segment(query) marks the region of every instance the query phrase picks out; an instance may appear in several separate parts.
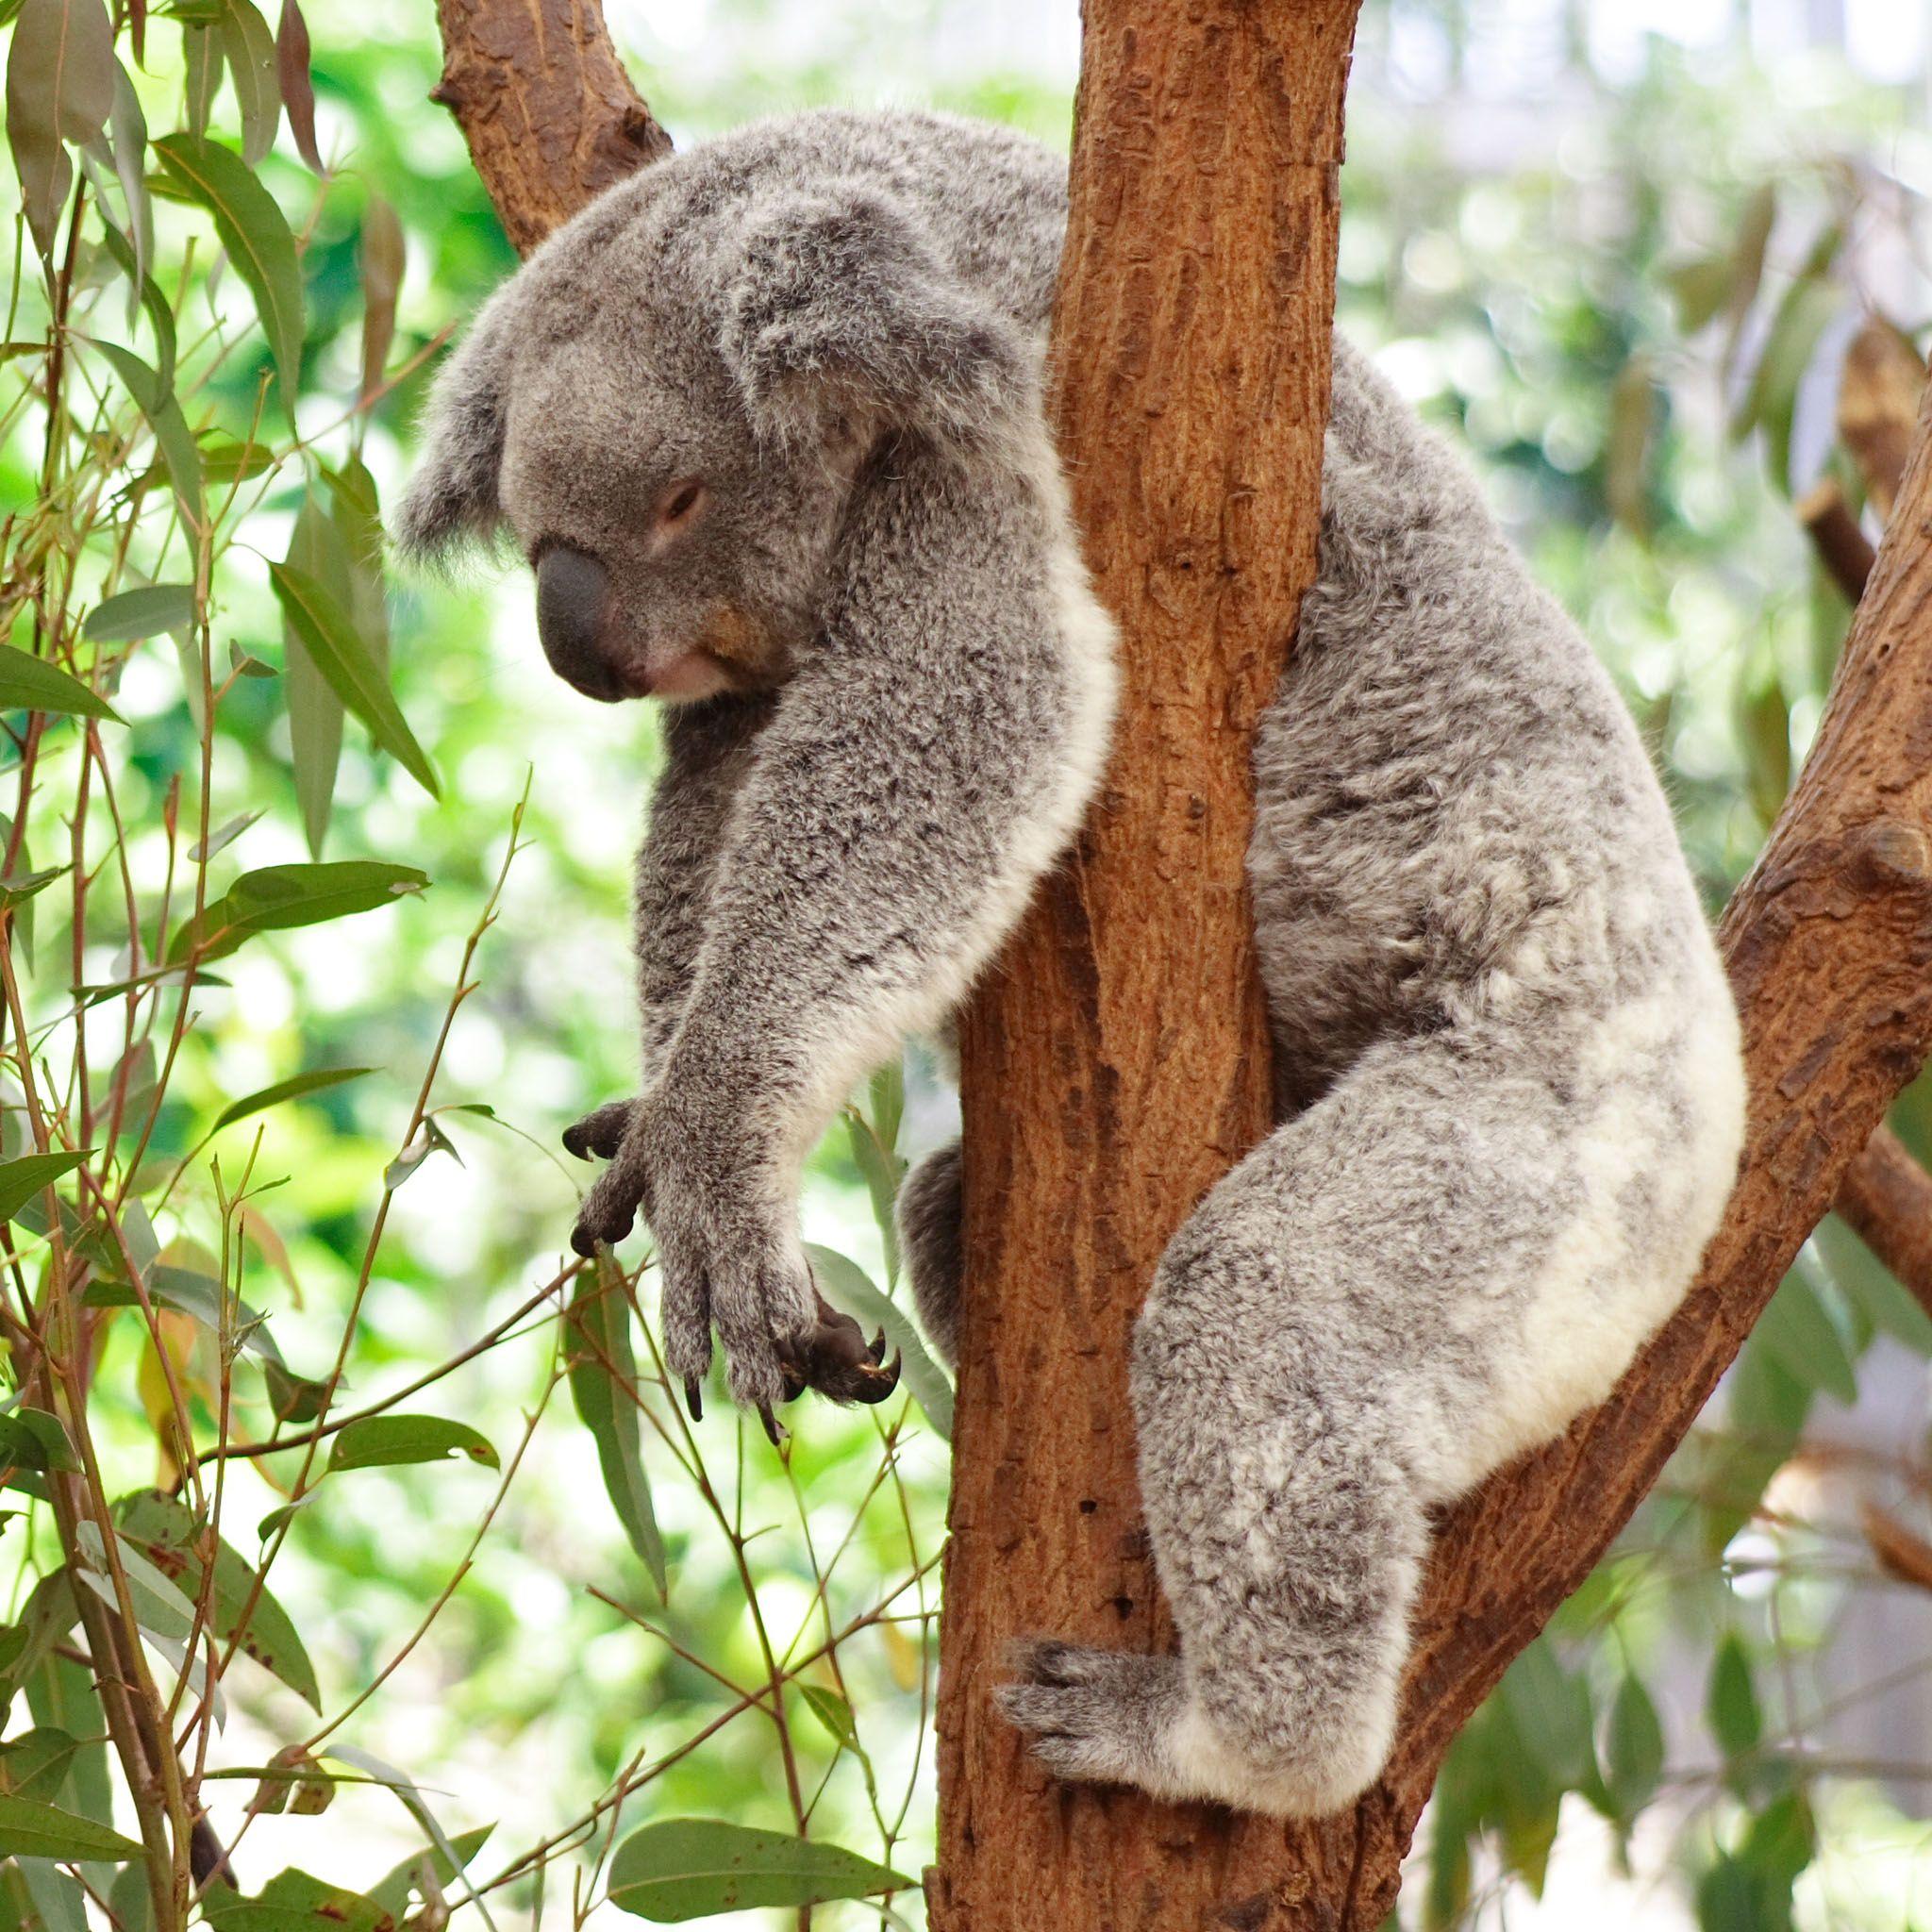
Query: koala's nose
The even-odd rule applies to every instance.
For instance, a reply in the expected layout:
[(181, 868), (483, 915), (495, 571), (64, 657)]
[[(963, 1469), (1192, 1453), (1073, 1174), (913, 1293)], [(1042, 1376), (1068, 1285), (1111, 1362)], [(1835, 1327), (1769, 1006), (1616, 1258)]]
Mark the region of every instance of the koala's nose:
[(609, 579), (604, 566), (593, 556), (556, 545), (543, 553), (537, 566), (537, 609), (540, 641), (552, 669), (582, 693), (604, 702), (616, 702), (625, 694), (618, 677), (602, 654), (601, 645), (608, 613)]

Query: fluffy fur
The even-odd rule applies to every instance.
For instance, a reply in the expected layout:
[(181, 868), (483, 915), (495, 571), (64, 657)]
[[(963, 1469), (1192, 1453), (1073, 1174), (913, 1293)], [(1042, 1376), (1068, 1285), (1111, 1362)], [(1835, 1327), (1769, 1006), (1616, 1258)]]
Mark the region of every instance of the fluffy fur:
[[(1630, 722), (1579, 634), (1510, 553), (1467, 472), (1338, 339), (1318, 586), (1256, 751), (1257, 810), (1249, 868), (1278, 1056), (1279, 1125), (1204, 1202), (1164, 1256), (1137, 1332), (1133, 1374), (1144, 1506), (1182, 1652), (1154, 1658), (1041, 1642), (1001, 1701), (1058, 1773), (1291, 1815), (1345, 1804), (1386, 1758), (1429, 1511), (1601, 1398), (1685, 1289), (1732, 1184), (1744, 1107), (1736, 1015), (1662, 797)], [(643, 1096), (589, 1116), (571, 1144), (612, 1157), (578, 1224), (580, 1244), (621, 1237), (641, 1203), (659, 1241), (668, 1360), (694, 1379), (722, 1335), (739, 1399), (769, 1405), (812, 1311), (793, 1220), (798, 1161), (858, 1075), (959, 999), (1071, 833), (1098, 779), (1113, 702), (1108, 625), (1088, 590), (1038, 396), (1065, 205), (1062, 165), (1014, 135), (934, 116), (824, 113), (752, 127), (641, 173), (559, 232), (491, 302), (441, 379), (402, 536), (420, 552), (508, 526), (529, 554), (560, 542), (598, 558), (611, 580), (613, 661), (709, 639), (726, 692), (668, 713), (666, 760), (637, 875), (637, 927), (646, 1064)], [(958, 1152), (946, 1149), (908, 1179), (901, 1212), (922, 1312), (950, 1352), (958, 1282)], [(710, 492), (702, 526), (670, 545), (648, 537), (654, 502), (687, 475)]]

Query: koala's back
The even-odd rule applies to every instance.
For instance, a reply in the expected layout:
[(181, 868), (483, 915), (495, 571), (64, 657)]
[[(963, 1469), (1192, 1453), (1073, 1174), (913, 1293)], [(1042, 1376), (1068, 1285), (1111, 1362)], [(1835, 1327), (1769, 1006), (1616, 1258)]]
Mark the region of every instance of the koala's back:
[[(675, 300), (684, 278), (708, 274), (713, 250), (733, 246), (741, 208), (764, 193), (857, 182), (889, 192), (919, 221), (922, 239), (943, 265), (987, 295), (1043, 346), (1052, 302), (1066, 210), (1065, 163), (1022, 134), (990, 124), (925, 111), (867, 112), (824, 109), (747, 125), (641, 171), (608, 192), (564, 231), (571, 248), (557, 257), (556, 273), (582, 289), (586, 302), (619, 296)], [(588, 276), (584, 270), (600, 246), (613, 242), (632, 252), (639, 275)]]

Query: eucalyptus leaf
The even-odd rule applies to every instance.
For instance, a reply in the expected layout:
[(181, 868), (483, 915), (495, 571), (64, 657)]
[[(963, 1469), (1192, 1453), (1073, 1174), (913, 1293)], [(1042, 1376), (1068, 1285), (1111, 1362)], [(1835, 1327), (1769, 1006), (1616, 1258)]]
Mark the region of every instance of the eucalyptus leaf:
[(223, 1111), (214, 1124), (216, 1131), (287, 1100), (324, 1091), (363, 1076), (376, 1070), (363, 1067), (312, 1070), (276, 1083), (233, 1103)]
[(594, 1267), (581, 1270), (575, 1278), (567, 1318), (571, 1331), (569, 1377), (575, 1407), (595, 1442), (606, 1490), (633, 1550), (645, 1564), (660, 1598), (667, 1596), (667, 1559), (641, 1457), (635, 1362), (630, 1334), (629, 1305), (619, 1268), (606, 1250), (600, 1250)]
[(18, 709), (91, 717), (118, 723), (123, 722), (108, 704), (80, 680), (55, 665), (10, 645), (0, 644), (0, 709)]
[(25, 1155), (0, 1164), (0, 1222), (13, 1219), (44, 1190), (84, 1163), (92, 1150)]
[(611, 1861), (607, 1887), (610, 1904), (653, 1923), (675, 1923), (718, 1913), (759, 1907), (796, 1907), (910, 1888), (914, 1881), (834, 1845), (716, 1820), (671, 1819), (645, 1824), (624, 1840)]
[(90, 614), (83, 627), (85, 637), (97, 641), (132, 641), (189, 625), (193, 620), (195, 606), (193, 587), (181, 584), (154, 584), (132, 589), (104, 600)]
[(245, 874), (226, 893), (205, 908), (201, 916), (178, 928), (170, 946), (171, 964), (195, 954), (203, 960), (223, 958), (260, 932), (301, 927), (378, 908), (427, 886), (426, 875), (415, 869), (368, 859), (270, 867)]
[(500, 1467), (498, 1455), (485, 1437), (466, 1424), (434, 1416), (382, 1414), (350, 1423), (334, 1437), (328, 1463), (331, 1473), (361, 1468), (441, 1461), (464, 1457), (494, 1469)]
[(188, 133), (166, 136), (154, 143), (155, 151), (169, 176), (209, 212), (225, 251), (253, 295), (276, 369), (284, 407), (292, 422), (299, 381), (304, 324), (301, 275), (294, 238), (277, 204), (242, 158), (227, 148)]
[(58, 1809), (49, 1804), (15, 1795), (0, 1795), (0, 1856), (45, 1857), (65, 1861), (134, 1859), (142, 1857), (142, 1846), (103, 1824)]
[(408, 727), (380, 668), (357, 636), (347, 615), (320, 583), (285, 564), (270, 564), (271, 579), (286, 616), (313, 662), (345, 707), (361, 718), (378, 745), (398, 760), (434, 798), (441, 796), (435, 770)]

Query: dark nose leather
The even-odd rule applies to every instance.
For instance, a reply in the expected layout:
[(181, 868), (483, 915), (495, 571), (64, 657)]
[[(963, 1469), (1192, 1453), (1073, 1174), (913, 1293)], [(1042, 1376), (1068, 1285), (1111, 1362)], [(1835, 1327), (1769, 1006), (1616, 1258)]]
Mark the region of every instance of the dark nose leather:
[(558, 545), (544, 552), (537, 566), (537, 609), (540, 641), (552, 669), (578, 691), (600, 701), (614, 702), (624, 694), (617, 677), (602, 655), (601, 642), (607, 620), (609, 587), (608, 573), (596, 558)]

